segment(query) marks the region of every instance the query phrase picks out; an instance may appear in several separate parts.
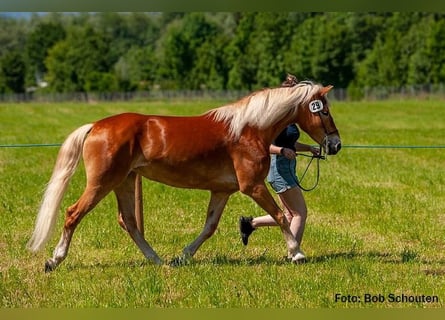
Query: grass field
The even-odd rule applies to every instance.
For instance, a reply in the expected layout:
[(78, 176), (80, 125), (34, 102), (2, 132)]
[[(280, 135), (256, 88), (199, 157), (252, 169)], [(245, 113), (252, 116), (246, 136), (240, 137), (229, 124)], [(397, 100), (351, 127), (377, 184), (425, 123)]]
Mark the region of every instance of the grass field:
[[(443, 307), (445, 303), (445, 149), (434, 148), (428, 149), (357, 149), (346, 146), (361, 145), (445, 145), (444, 100), (375, 102), (334, 103), (333, 114), (346, 147), (337, 155), (320, 164), (321, 181), (317, 189), (305, 194), (308, 203), (309, 217), (302, 247), (310, 259), (307, 264), (297, 266), (285, 262), (286, 247), (278, 228), (265, 228), (255, 232), (245, 248), (240, 241), (237, 224), (240, 215), (260, 215), (264, 213), (248, 198), (238, 193), (230, 199), (216, 234), (201, 247), (191, 264), (183, 267), (154, 266), (147, 262), (132, 241), (117, 224), (115, 199), (112, 193), (84, 219), (76, 231), (68, 257), (54, 273), (44, 274), (44, 261), (50, 256), (59, 237), (63, 220), (61, 212), (55, 235), (42, 253), (31, 254), (24, 248), (31, 234), (43, 189), (50, 176), (57, 153), (58, 147), (0, 148), (0, 307), (187, 307), (358, 308)], [(1, 145), (60, 143), (77, 126), (112, 114), (128, 111), (163, 114), (198, 114), (223, 102), (165, 102), (74, 104), (0, 104), (0, 141)], [(202, 191), (176, 189), (144, 180), (144, 203), (146, 239), (167, 262), (180, 253), (199, 233), (204, 221), (209, 193)], [(63, 210), (77, 199), (84, 186), (83, 169), (81, 165), (71, 184), (63, 203)], [(434, 297), (439, 301), (425, 302), (395, 301), (420, 296)], [(304, 183), (310, 186), (314, 177), (314, 166)], [(305, 159), (301, 159), (299, 169), (303, 168)]]

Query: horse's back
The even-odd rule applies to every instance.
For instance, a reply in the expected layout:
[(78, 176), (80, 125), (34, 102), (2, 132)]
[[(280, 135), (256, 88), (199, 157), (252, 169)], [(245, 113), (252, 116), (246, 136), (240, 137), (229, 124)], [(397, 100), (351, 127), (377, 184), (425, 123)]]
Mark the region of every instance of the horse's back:
[(225, 127), (221, 123), (217, 123), (207, 116), (181, 117), (149, 116), (140, 139), (140, 144), (144, 155), (146, 159), (162, 159), (174, 163), (185, 162), (204, 155), (208, 155), (223, 147), (227, 143), (226, 138)]

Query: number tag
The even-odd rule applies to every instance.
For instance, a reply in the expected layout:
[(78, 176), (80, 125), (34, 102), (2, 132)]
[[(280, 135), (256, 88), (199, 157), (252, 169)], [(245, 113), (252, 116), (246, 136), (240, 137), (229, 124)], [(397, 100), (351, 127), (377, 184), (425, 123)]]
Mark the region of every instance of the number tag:
[(309, 108), (312, 113), (314, 113), (319, 112), (323, 110), (323, 104), (321, 100), (314, 100), (309, 103)]

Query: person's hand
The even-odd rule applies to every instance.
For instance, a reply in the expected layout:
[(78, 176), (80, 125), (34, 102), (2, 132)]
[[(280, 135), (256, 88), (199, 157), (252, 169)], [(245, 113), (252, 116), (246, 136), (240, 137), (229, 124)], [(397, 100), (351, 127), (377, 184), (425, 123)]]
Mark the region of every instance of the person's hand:
[(295, 151), (289, 148), (287, 148), (283, 147), (280, 152), (283, 156), (290, 160), (296, 157), (296, 155)]
[(320, 148), (318, 147), (310, 146), (310, 152), (315, 156), (319, 156), (320, 154)]

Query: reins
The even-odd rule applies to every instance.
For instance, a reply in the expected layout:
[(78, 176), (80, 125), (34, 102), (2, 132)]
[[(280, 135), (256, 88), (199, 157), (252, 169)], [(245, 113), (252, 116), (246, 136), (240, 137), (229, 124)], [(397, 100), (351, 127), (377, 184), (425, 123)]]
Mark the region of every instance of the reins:
[[(320, 160), (326, 160), (326, 156), (322, 155), (323, 154), (317, 155), (309, 155), (302, 153), (296, 153), (296, 155), (311, 158), (304, 171), (302, 175), (298, 179), (297, 183), (298, 187), (304, 191), (308, 192), (313, 190), (317, 187), (319, 183), (320, 171), (320, 166), (319, 164)], [(312, 187), (308, 188), (303, 187), (301, 183), (304, 179), (306, 174), (314, 159), (316, 159), (316, 177), (314, 185)], [(320, 153), (322, 149), (320, 147)]]

